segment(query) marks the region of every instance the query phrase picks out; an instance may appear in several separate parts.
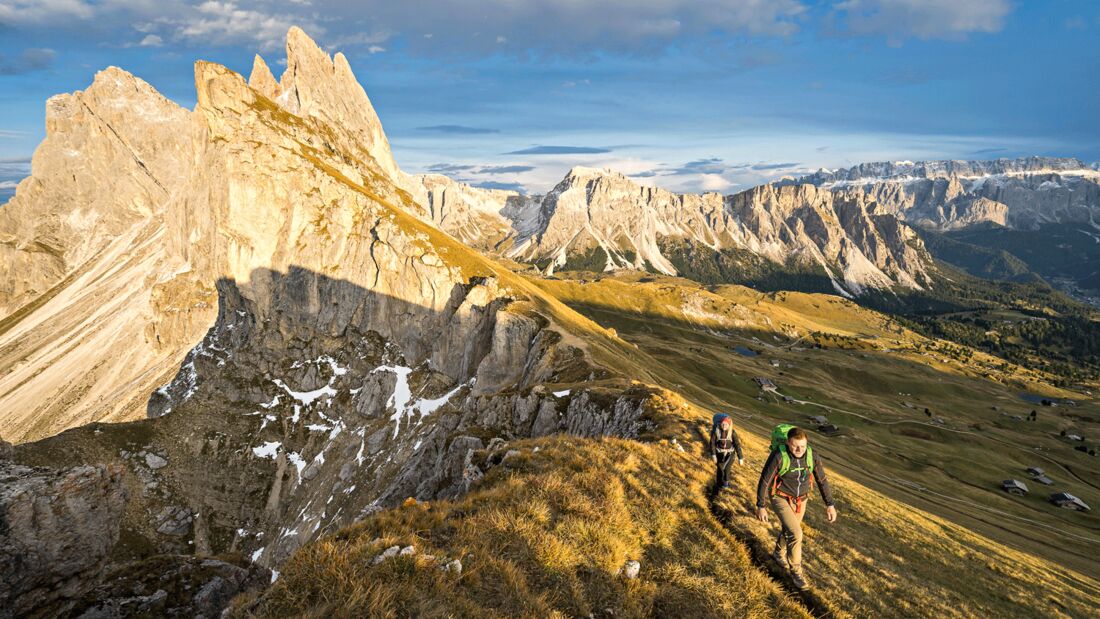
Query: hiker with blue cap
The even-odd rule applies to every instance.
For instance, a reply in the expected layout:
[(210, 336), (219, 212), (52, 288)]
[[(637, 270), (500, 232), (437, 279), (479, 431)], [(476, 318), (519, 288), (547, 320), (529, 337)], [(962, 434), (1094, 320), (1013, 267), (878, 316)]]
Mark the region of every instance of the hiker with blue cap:
[(739, 466), (744, 464), (742, 449), (738, 436), (733, 427), (731, 418), (727, 414), (719, 413), (713, 416), (710, 438), (710, 450), (717, 469), (717, 488), (727, 488), (729, 484), (729, 471), (735, 455)]

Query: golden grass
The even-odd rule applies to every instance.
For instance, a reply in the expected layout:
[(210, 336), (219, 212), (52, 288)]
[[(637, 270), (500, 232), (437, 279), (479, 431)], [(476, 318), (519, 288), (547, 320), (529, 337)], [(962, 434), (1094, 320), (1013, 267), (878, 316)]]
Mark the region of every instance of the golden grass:
[[(705, 493), (712, 471), (696, 453), (684, 452), (667, 440), (648, 443), (615, 439), (593, 440), (559, 436), (511, 444), (524, 454), (491, 471), (475, 490), (457, 502), (433, 502), (430, 507), (404, 506), (376, 514), (336, 535), (303, 548), (284, 567), (280, 579), (253, 609), (237, 607), (238, 616), (401, 616), (574, 617), (578, 616), (805, 617), (809, 614), (752, 564), (743, 546), (711, 516)], [(390, 545), (412, 545), (418, 549), (416, 557), (391, 559), (372, 567), (371, 559)], [(424, 555), (461, 559), (464, 569), (460, 576), (438, 569), (440, 561)], [(615, 575), (627, 560), (641, 561), (641, 576), (635, 581)]]
[[(1100, 582), (1054, 563), (998, 544), (968, 529), (902, 503), (851, 481), (834, 470), (830, 474), (840, 513), (837, 523), (826, 523), (823, 504), (816, 492), (809, 502), (805, 523), (804, 562), (809, 578), (828, 605), (858, 616), (925, 617), (1022, 616), (1047, 617), (1091, 617), (1100, 606)], [(777, 524), (765, 525), (754, 519), (751, 511), (756, 479), (751, 474), (736, 477), (733, 491), (720, 498), (720, 505), (731, 517), (726, 523), (751, 543), (770, 551), (778, 531)], [(767, 446), (762, 440), (748, 438), (748, 461), (756, 465), (765, 458)]]

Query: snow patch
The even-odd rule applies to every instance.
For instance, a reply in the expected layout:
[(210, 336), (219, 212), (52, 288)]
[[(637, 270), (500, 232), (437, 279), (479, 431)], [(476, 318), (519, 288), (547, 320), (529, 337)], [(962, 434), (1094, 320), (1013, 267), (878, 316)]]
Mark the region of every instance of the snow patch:
[(265, 442), (264, 445), (251, 448), (254, 455), (261, 458), (269, 458), (274, 459), (277, 455), (282, 443), (278, 442)]
[(290, 452), (287, 456), (289, 462), (294, 465), (297, 470), (299, 479), (300, 479), (306, 465), (305, 461), (301, 457), (298, 453), (294, 452)]
[(297, 400), (303, 405), (308, 406), (322, 397), (328, 396), (329, 398), (334, 397), (338, 393), (331, 387), (331, 383), (319, 389), (306, 392), (298, 392), (291, 389), (281, 379), (273, 379), (274, 383), (283, 389), (292, 397)]
[(387, 371), (393, 372), (397, 379), (393, 392), (387, 402), (387, 407), (393, 407), (394, 412), (390, 419), (395, 422), (394, 439), (398, 436), (402, 419), (418, 413), (417, 422), (436, 411), (447, 403), (464, 385), (460, 384), (439, 398), (414, 401), (408, 381), (409, 376), (413, 370), (407, 367), (399, 366), (380, 366), (371, 372)]
[(569, 395), (571, 390), (567, 389), (565, 390), (553, 392), (554, 397), (564, 397)]

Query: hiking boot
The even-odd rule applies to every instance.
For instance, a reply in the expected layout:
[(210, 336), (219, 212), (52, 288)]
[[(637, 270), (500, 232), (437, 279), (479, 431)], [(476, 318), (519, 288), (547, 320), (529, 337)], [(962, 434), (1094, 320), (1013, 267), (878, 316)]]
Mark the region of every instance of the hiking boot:
[(804, 572), (799, 568), (797, 569), (791, 569), (790, 572), (791, 578), (796, 588), (800, 590), (805, 590), (811, 588), (805, 577)]
[(771, 558), (781, 567), (784, 569), (788, 569), (789, 567), (784, 549), (779, 548), (777, 547), (771, 554)]

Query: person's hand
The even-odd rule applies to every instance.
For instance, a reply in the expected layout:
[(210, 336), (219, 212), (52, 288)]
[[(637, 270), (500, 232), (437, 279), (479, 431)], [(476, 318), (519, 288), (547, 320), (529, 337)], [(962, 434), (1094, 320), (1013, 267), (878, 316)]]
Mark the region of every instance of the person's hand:
[(738, 460), (738, 464), (739, 466), (743, 466), (744, 464), (744, 460), (743, 458), (739, 458)]
[(712, 456), (712, 460), (716, 465), (718, 461), (718, 456), (716, 454)]
[(761, 522), (768, 523), (769, 519), (767, 509), (763, 507), (757, 509), (757, 517)]
[(831, 523), (836, 521), (837, 517), (837, 511), (835, 507), (830, 505), (826, 507), (827, 521)]

